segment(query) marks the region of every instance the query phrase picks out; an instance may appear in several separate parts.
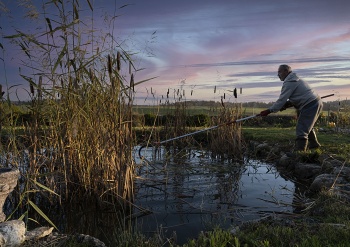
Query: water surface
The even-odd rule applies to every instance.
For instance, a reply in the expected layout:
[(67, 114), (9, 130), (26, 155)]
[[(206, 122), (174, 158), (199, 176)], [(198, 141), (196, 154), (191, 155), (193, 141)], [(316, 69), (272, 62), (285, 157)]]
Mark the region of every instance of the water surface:
[[(137, 223), (140, 228), (145, 234), (162, 233), (169, 238), (173, 232), (176, 232), (178, 245), (186, 242), (188, 238), (195, 238), (200, 231), (209, 230), (216, 226), (228, 229), (250, 220), (255, 220), (275, 213), (291, 213), (294, 189), (294, 183), (282, 177), (272, 165), (255, 160), (233, 161), (213, 159), (209, 154), (195, 150), (182, 152), (168, 152), (164, 149), (160, 149), (157, 155), (151, 155), (147, 149), (143, 154), (149, 162), (139, 170), (139, 177), (136, 184), (135, 204), (151, 212), (138, 218)], [(134, 213), (143, 213), (136, 208)]]

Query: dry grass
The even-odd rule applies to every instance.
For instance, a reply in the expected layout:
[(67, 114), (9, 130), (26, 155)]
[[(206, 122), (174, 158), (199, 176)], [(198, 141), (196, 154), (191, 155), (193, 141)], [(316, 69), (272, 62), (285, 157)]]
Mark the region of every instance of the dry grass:
[[(213, 156), (220, 156), (220, 158), (242, 158), (242, 148), (241, 127), (241, 123), (231, 123), (235, 120), (241, 118), (242, 108), (240, 104), (230, 104), (230, 107), (226, 106), (223, 101), (220, 107), (211, 109), (211, 127), (202, 129), (210, 129), (210, 131), (204, 132), (200, 130), (193, 131), (193, 130), (186, 121), (188, 114), (188, 110), (186, 106), (185, 90), (174, 90), (173, 103), (170, 98), (168, 89), (166, 103), (162, 105), (162, 111), (168, 110), (167, 118), (162, 128), (158, 128), (153, 130), (149, 141), (174, 147), (178, 150), (194, 146), (201, 147), (203, 143), (201, 141), (197, 142), (195, 136), (198, 132), (202, 134), (200, 139), (207, 144), (204, 148), (212, 152)], [(206, 140), (203, 139), (203, 133), (207, 134)]]
[[(23, 136), (10, 135), (6, 144), (3, 148), (3, 153), (11, 154), (4, 164), (20, 167), (26, 181), (23, 191), (38, 189), (38, 185), (56, 199), (72, 199), (80, 196), (91, 195), (105, 199), (112, 197), (125, 202), (133, 199), (134, 162), (132, 156), (134, 141), (132, 126), (132, 109), (134, 97), (134, 66), (130, 55), (120, 47), (118, 52), (114, 51), (118, 45), (115, 39), (109, 33), (104, 37), (95, 37), (91, 30), (84, 31), (85, 25), (78, 19), (80, 9), (78, 1), (67, 3), (63, 1), (46, 3), (57, 10), (51, 14), (45, 13), (46, 27), (43, 31), (35, 34), (18, 31), (13, 35), (7, 37), (20, 47), (27, 58), (22, 66), (32, 73), (20, 75), (29, 83), (31, 102), (30, 112), (32, 121), (26, 125)], [(9, 100), (3, 104), (12, 104)], [(122, 70), (123, 65), (126, 69)]]
[(224, 106), (220, 109), (219, 108), (218, 116), (212, 119), (212, 125), (217, 125), (227, 123), (231, 123), (231, 124), (224, 125), (216, 130), (210, 132), (211, 136), (210, 150), (212, 151), (214, 155), (217, 155), (222, 158), (230, 158), (243, 159), (243, 154), (242, 150), (241, 123), (233, 123), (231, 122), (235, 120), (241, 118), (241, 107), (238, 103), (234, 107), (228, 108)]

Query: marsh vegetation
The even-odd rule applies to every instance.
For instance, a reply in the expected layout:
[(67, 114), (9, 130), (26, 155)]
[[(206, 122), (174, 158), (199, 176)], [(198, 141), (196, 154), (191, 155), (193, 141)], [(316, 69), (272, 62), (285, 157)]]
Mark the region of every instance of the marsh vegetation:
[[(19, 167), (21, 174), (19, 186), (7, 204), (8, 219), (23, 218), (29, 227), (44, 224), (52, 224), (57, 230), (67, 233), (74, 233), (78, 230), (88, 234), (97, 235), (109, 228), (113, 232), (104, 239), (113, 245), (117, 243), (132, 246), (155, 246), (177, 244), (169, 236), (158, 232), (147, 238), (136, 230), (135, 222), (152, 211), (138, 204), (150, 193), (158, 195), (154, 190), (163, 190), (162, 195), (178, 202), (177, 206), (189, 206), (193, 213), (202, 214), (204, 209), (208, 217), (217, 216), (219, 212), (210, 207), (226, 207), (225, 214), (241, 214), (243, 210), (232, 209), (240, 194), (238, 185), (242, 176), (253, 173), (263, 168), (266, 174), (274, 169), (267, 164), (248, 166), (245, 151), (248, 144), (247, 139), (264, 140), (271, 142), (278, 140), (288, 148), (289, 144), (282, 141), (292, 139), (295, 118), (291, 109), (286, 116), (279, 115), (275, 118), (253, 119), (243, 124), (225, 124), (258, 111), (259, 107), (226, 102), (223, 95), (220, 102), (204, 107), (193, 106), (185, 100), (186, 92), (182, 89), (169, 91), (163, 102), (153, 106), (134, 106), (135, 88), (146, 81), (137, 81), (132, 52), (124, 50), (120, 42), (110, 33), (96, 33), (80, 20), (81, 11), (79, 1), (47, 1), (45, 5), (50, 7), (50, 13), (44, 9), (41, 13), (42, 29), (35, 33), (18, 30), (4, 37), (20, 48), (24, 57), (20, 75), (28, 86), (29, 101), (21, 104), (15, 103), (10, 97), (12, 86), (7, 86), (0, 105), (1, 117), (1, 167)], [(198, 239), (189, 241), (188, 246), (215, 246), (219, 245), (238, 246), (248, 243), (254, 246), (281, 246), (274, 228), (253, 224), (236, 237), (211, 225), (208, 233), (200, 234)], [(348, 159), (348, 141), (328, 123), (334, 122), (343, 129), (349, 127), (347, 111), (330, 114), (327, 108), (318, 126), (331, 131), (320, 135), (320, 140), (331, 150), (337, 151), (339, 156)], [(158, 148), (157, 143), (184, 135), (197, 129), (224, 124), (215, 130), (170, 141)], [(149, 157), (135, 157), (135, 148), (142, 145), (153, 154)], [(279, 227), (278, 231), (291, 241), (298, 242), (289, 228)], [(220, 201), (217, 205), (206, 205), (198, 199)], [(341, 206), (343, 202), (331, 196), (329, 200)], [(90, 13), (94, 11), (91, 1), (87, 1)], [(331, 241), (342, 232), (332, 232)], [(91, 206), (89, 214), (83, 214), (87, 205)], [(323, 195), (316, 202), (327, 201)], [(196, 178), (204, 182), (190, 183)], [(217, 189), (207, 187), (212, 182)], [(330, 212), (333, 205), (326, 203)], [(75, 222), (83, 227), (77, 230)], [(317, 246), (319, 240), (311, 239)], [(257, 125), (261, 128), (245, 128)], [(337, 147), (342, 142), (342, 151)], [(305, 240), (303, 247), (310, 243)], [(144, 194), (134, 194), (142, 190)], [(103, 227), (99, 228), (103, 217)], [(297, 228), (304, 229), (302, 223)], [(190, 198), (193, 202), (189, 203), (186, 199)], [(159, 156), (153, 156), (156, 150)], [(8, 48), (1, 45), (3, 50)]]

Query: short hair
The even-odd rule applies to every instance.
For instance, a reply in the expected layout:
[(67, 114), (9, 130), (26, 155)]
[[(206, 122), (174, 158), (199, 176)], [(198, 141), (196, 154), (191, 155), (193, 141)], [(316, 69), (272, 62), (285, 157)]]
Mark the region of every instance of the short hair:
[(283, 64), (279, 66), (279, 68), (285, 70), (289, 72), (293, 71), (292, 70), (290, 66), (286, 64)]

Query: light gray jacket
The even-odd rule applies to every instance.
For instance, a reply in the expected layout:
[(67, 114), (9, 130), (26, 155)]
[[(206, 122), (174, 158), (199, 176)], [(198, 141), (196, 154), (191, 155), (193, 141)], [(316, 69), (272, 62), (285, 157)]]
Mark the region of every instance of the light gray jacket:
[(306, 82), (301, 79), (292, 71), (285, 79), (282, 86), (281, 93), (278, 99), (269, 109), (272, 112), (278, 112), (284, 105), (288, 99), (299, 111), (306, 105), (319, 97), (310, 87)]

